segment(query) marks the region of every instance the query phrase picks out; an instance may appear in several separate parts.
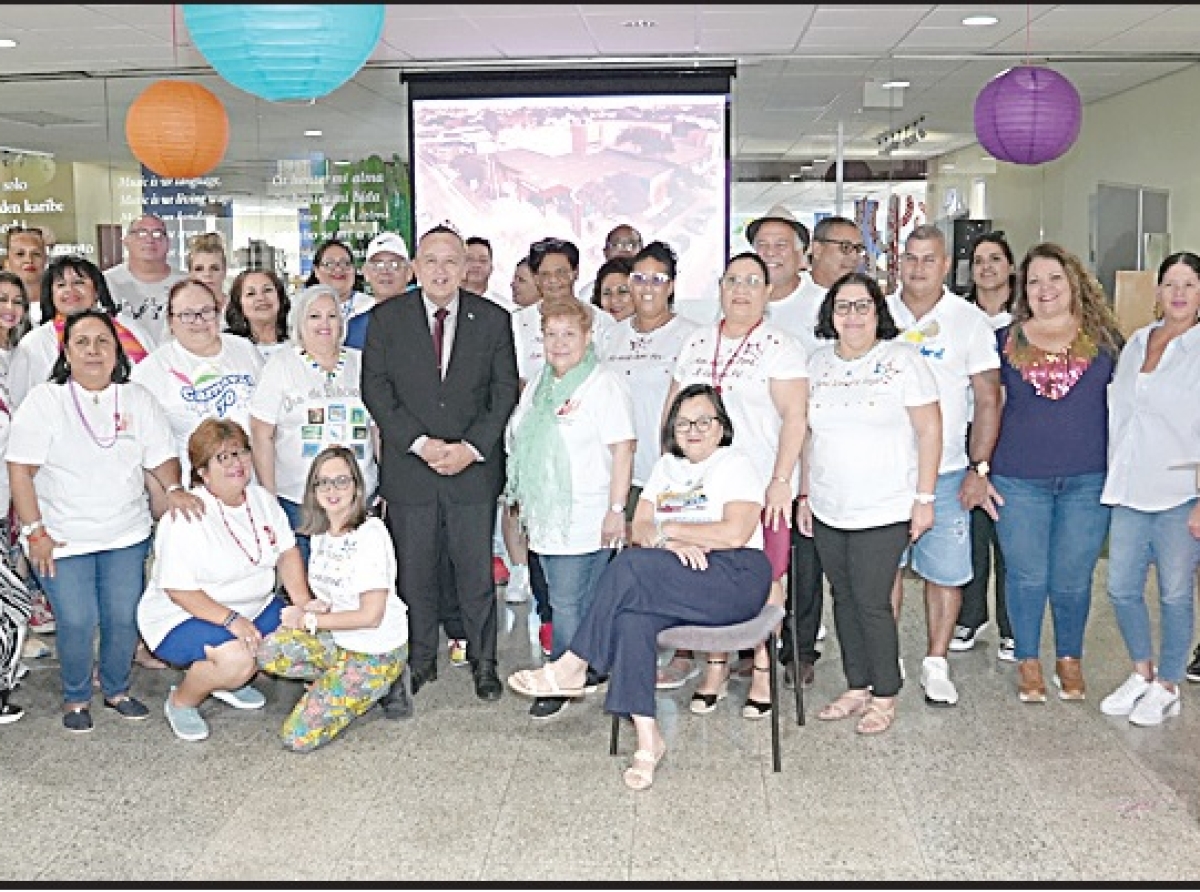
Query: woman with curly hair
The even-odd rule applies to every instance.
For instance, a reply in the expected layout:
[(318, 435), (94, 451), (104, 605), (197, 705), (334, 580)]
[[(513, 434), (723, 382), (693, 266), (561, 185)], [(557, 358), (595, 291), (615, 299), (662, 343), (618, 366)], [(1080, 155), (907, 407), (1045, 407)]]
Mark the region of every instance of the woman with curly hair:
[(1108, 531), (1110, 508), (1100, 502), (1107, 468), (1108, 415), (1107, 392), (1124, 341), (1099, 283), (1075, 255), (1054, 243), (1041, 243), (1030, 248), (1020, 266), (1011, 325), (997, 332), (1004, 400), (999, 437), (992, 458), (992, 483), (1002, 499), (997, 529), (1006, 563), (1007, 600), (1019, 670), (1019, 697), (1022, 702), (1041, 703), (1047, 699), (1039, 653), (1042, 624), (1048, 601), (1051, 607), (1056, 650), (1055, 679), (1062, 700), (1084, 700), (1085, 686), (1081, 663), (1085, 628), (1090, 609), (1093, 572)]
[(230, 299), (224, 311), (228, 332), (248, 339), (256, 345), (265, 361), (288, 341), (288, 320), (291, 304), (283, 280), (272, 270), (245, 270), (236, 277), (230, 288)]

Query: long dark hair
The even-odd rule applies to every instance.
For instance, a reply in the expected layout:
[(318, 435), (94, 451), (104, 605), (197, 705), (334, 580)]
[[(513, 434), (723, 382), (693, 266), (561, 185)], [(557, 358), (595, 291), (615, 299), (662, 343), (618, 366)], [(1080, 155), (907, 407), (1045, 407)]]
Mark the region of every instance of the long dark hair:
[(121, 384), (128, 382), (132, 365), (122, 346), (113, 316), (98, 309), (89, 308), (66, 318), (59, 354), (48, 379), (59, 385), (65, 384), (71, 376), (70, 362), (67, 356), (67, 347), (72, 331), (82, 320), (95, 318), (102, 321), (109, 330), (114, 340), (116, 353), (116, 360), (111, 377), (111, 382)]
[(245, 280), (251, 274), (259, 273), (268, 277), (277, 291), (279, 307), (275, 322), (276, 339), (279, 344), (288, 341), (288, 320), (291, 304), (286, 288), (282, 280), (274, 270), (266, 269), (247, 269), (238, 274), (230, 288), (230, 299), (225, 311), (226, 324), (228, 332), (254, 341), (254, 337), (249, 323), (245, 315), (242, 300), (242, 292)]
[(116, 317), (118, 310), (107, 282), (100, 268), (90, 260), (78, 255), (64, 255), (51, 260), (42, 278), (42, 292), (40, 297), (41, 315), (41, 325), (54, 319), (57, 313), (53, 300), (53, 285), (65, 280), (65, 271), (70, 270), (88, 279), (93, 283), (97, 297), (97, 303), (111, 316)]
[(22, 336), (30, 330), (31, 326), (29, 302), (29, 297), (23, 280), (15, 273), (5, 270), (0, 270), (0, 284), (7, 284), (16, 287), (25, 303), (24, 309), (21, 320), (16, 326), (9, 330), (5, 346), (10, 349), (16, 346)]

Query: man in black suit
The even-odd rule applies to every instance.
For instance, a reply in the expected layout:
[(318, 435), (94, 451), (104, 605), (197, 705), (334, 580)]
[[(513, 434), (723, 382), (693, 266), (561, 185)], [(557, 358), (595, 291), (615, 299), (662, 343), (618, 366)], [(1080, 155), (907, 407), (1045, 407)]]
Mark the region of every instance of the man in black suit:
[(498, 499), (505, 481), (503, 433), (519, 393), (510, 315), (495, 303), (460, 288), (466, 263), (466, 246), (458, 233), (444, 225), (431, 228), (418, 242), (414, 263), (420, 286), (375, 308), (363, 352), (362, 397), (382, 435), (380, 493), (388, 504), (387, 519), (397, 553), (399, 593), (408, 606), (410, 661), (413, 691), (435, 679), (438, 648), (439, 560), (446, 555), (453, 569), (457, 599), (462, 612), (477, 697), (490, 701), (499, 699), (502, 688), (496, 671), (497, 610), (492, 571), (492, 538)]

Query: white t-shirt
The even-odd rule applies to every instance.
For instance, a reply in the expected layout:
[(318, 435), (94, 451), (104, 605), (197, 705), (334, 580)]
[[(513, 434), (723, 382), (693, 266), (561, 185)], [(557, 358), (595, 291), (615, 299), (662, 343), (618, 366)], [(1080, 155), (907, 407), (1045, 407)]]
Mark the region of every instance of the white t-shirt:
[(177, 341), (173, 339), (155, 349), (144, 361), (135, 367), (131, 377), (151, 391), (163, 407), (168, 416), (186, 481), (189, 476), (188, 439), (200, 422), (209, 417), (237, 421), (249, 434), (249, 401), (263, 365), (261, 354), (246, 338), (222, 333), (220, 353), (211, 357), (198, 356), (188, 351)]
[(360, 607), (360, 596), (363, 592), (382, 589), (387, 591), (384, 616), (378, 628), (330, 631), (334, 641), (344, 649), (365, 654), (384, 654), (401, 647), (408, 639), (407, 610), (396, 591), (397, 567), (393, 543), (386, 526), (380, 518), (370, 517), (358, 529), (339, 537), (323, 534), (312, 537), (308, 574), (309, 583), (314, 596), (330, 603), (332, 612), (354, 611)]
[(812, 513), (825, 524), (841, 529), (869, 529), (910, 519), (917, 483), (917, 441), (908, 408), (937, 402), (938, 394), (933, 374), (915, 346), (894, 340), (881, 342), (861, 358), (847, 361), (837, 357), (833, 344), (821, 348), (810, 357), (809, 425), (811, 433), (809, 476), (809, 499)]
[[(732, 502), (749, 502), (763, 507), (766, 481), (758, 472), (752, 460), (736, 446), (719, 448), (705, 460), (696, 463), (670, 454), (663, 454), (655, 464), (639, 498), (654, 504), (656, 520), (686, 523), (716, 522), (722, 520), (725, 504)], [(764, 545), (760, 521), (744, 547), (761, 549)]]
[(828, 289), (816, 284), (809, 273), (801, 273), (800, 283), (792, 293), (781, 300), (768, 302), (766, 309), (766, 321), (775, 327), (796, 338), (804, 349), (806, 356), (810, 356), (822, 345), (830, 343), (829, 339), (819, 339), (815, 334), (819, 313)]
[[(530, 382), (544, 364), (544, 353), (541, 308), (542, 301), (519, 309), (511, 315), (516, 353), (518, 376), (522, 381)], [(592, 315), (592, 342), (598, 344), (604, 339), (607, 329), (614, 324), (611, 316), (588, 302), (580, 301), (588, 308)]]
[(150, 535), (151, 521), (143, 469), (155, 468), (177, 455), (167, 419), (157, 400), (139, 383), (113, 384), (95, 395), (70, 381), (62, 386), (48, 381), (34, 388), (14, 414), (6, 457), (9, 462), (39, 466), (33, 481), (46, 531), (56, 540), (65, 543), (53, 552), (59, 558), (122, 548), (141, 542)]
[[(601, 549), (601, 526), (611, 504), (609, 487), (612, 479), (612, 444), (636, 438), (631, 398), (621, 378), (612, 370), (600, 364), (579, 386), (572, 397), (556, 411), (556, 421), (570, 459), (572, 498), (568, 528), (547, 528), (544, 520), (522, 514), (529, 531), (530, 547), (536, 552), (551, 555), (587, 554)], [(531, 407), (539, 378), (534, 378), (525, 389), (506, 428), (505, 449), (510, 453), (521, 422)], [(543, 366), (538, 375), (554, 373), (550, 368)]]
[(888, 307), (901, 333), (899, 340), (916, 345), (927, 361), (937, 383), (943, 426), (943, 447), (939, 474), (960, 470), (968, 465), (966, 430), (972, 413), (971, 376), (1000, 366), (994, 334), (986, 313), (947, 289), (928, 313), (918, 321), (903, 302), (901, 289), (887, 297)]
[[(4, 456), (6, 452), (11, 429), (11, 414), (13, 410), (9, 396), (0, 384), (0, 399), (2, 399), (8, 411), (0, 410), (0, 456)], [(6, 516), (10, 507), (11, 499), (11, 490), (7, 462), (0, 459), (0, 511)]]
[[(33, 388), (47, 381), (60, 353), (61, 343), (54, 323), (52, 319), (32, 329), (24, 335), (12, 351), (9, 364), (8, 381), (9, 392), (15, 405), (19, 405)], [(154, 349), (155, 342), (141, 325), (123, 318), (119, 321), (141, 343), (148, 353)]]
[(146, 283), (134, 277), (125, 262), (103, 271), (109, 290), (123, 322), (132, 321), (142, 327), (152, 340), (144, 346), (149, 350), (171, 338), (167, 325), (166, 308), (170, 289), (177, 282), (187, 277), (185, 273), (170, 270), (164, 279), (151, 283)]
[[(673, 376), (681, 388), (694, 383), (720, 385), (722, 397), (734, 427), (734, 439), (740, 450), (750, 457), (762, 479), (767, 482), (772, 477), (782, 428), (782, 418), (771, 398), (770, 381), (802, 379), (808, 377), (806, 357), (799, 342), (765, 321), (743, 338), (718, 337), (719, 325), (703, 327), (693, 333), (681, 351)], [(793, 473), (792, 492), (797, 493), (798, 469)]]
[(273, 355), (263, 367), (250, 402), (250, 416), (275, 426), (275, 485), (278, 496), (296, 503), (302, 502), (306, 477), (312, 460), (324, 447), (343, 444), (354, 452), (364, 477), (368, 495), (375, 492), (378, 474), (371, 430), (371, 418), (361, 397), (361, 351), (343, 348), (337, 370), (327, 374), (295, 344)]
[(249, 483), (244, 504), (235, 508), (223, 504), (202, 485), (190, 491), (204, 501), (205, 513), (196, 521), (164, 514), (156, 529), (152, 574), (139, 605), (137, 617), (141, 634), (150, 648), (156, 649), (173, 629), (194, 616), (172, 601), (166, 590), (203, 591), (214, 601), (251, 619), (256, 618), (273, 599), (276, 580), (276, 566), (281, 555), (296, 544), (287, 517), (276, 499), (256, 483)]
[(617, 323), (606, 332), (602, 343), (598, 345), (598, 354), (603, 362), (623, 377), (633, 401), (637, 445), (632, 482), (639, 486), (644, 484), (661, 453), (661, 430), (663, 406), (671, 384), (674, 368), (683, 345), (697, 327), (694, 323), (676, 315), (657, 330), (644, 334), (637, 332), (633, 326), (634, 316)]

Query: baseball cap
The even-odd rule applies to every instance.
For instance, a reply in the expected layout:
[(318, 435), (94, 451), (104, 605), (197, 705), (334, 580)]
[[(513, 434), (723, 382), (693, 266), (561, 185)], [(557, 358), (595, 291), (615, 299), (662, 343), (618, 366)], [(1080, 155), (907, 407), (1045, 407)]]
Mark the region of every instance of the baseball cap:
[(746, 228), (748, 241), (753, 245), (758, 229), (763, 223), (771, 221), (782, 222), (793, 227), (806, 247), (810, 244), (810, 235), (806, 226), (797, 220), (791, 212), (781, 204), (776, 204), (765, 215), (751, 222)]
[(388, 232), (384, 232), (377, 235), (372, 239), (367, 248), (365, 259), (369, 262), (377, 253), (388, 252), (396, 254), (407, 260), (409, 256), (405, 242), (399, 235)]

